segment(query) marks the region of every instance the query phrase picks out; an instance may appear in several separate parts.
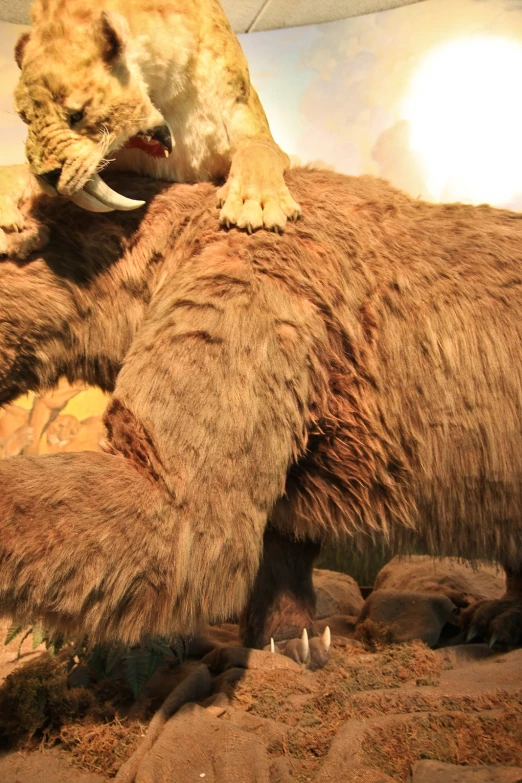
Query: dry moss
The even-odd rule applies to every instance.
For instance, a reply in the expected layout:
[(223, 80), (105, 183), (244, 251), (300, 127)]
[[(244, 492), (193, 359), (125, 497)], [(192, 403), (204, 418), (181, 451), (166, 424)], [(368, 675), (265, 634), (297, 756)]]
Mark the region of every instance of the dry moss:
[(65, 750), (69, 751), (74, 765), (83, 770), (104, 775), (108, 777), (114, 777), (121, 766), (132, 754), (136, 748), (139, 741), (144, 735), (146, 726), (138, 721), (123, 721), (116, 719), (107, 723), (95, 723), (89, 719), (82, 723), (71, 724), (63, 726), (60, 732), (60, 739)]
[(44, 655), (20, 668), (7, 677), (0, 690), (0, 743), (5, 747), (30, 749), (35, 746), (50, 747), (60, 742), (71, 754), (73, 763), (85, 770), (96, 772), (111, 776), (133, 751), (135, 744), (143, 732), (143, 724), (136, 720), (126, 720), (124, 714), (134, 699), (126, 681), (102, 680), (91, 688), (69, 687), (68, 654), (55, 657)]
[[(492, 720), (483, 724), (484, 732), (496, 733), (494, 715), (503, 714), (508, 705), (520, 704), (520, 694), (505, 693), (443, 696), (435, 690), (419, 687), (438, 683), (441, 670), (447, 666), (446, 660), (419, 641), (377, 648), (377, 652), (361, 654), (358, 648), (334, 649), (329, 665), (314, 674), (282, 671), (268, 672), (249, 670), (238, 684), (233, 699), (235, 707), (285, 724), (288, 728), (286, 740), (268, 749), (270, 753), (308, 761), (310, 768), (310, 781), (327, 753), (333, 738), (348, 720), (415, 713), (414, 725), (427, 712), (437, 713), (441, 722), (455, 710), (472, 721), (478, 720), (478, 714), (488, 710)], [(429, 731), (422, 734), (410, 753), (404, 753), (408, 738), (399, 726), (390, 742), (389, 753), (381, 742), (380, 763), (374, 756), (375, 765), (397, 776), (419, 758), (423, 758), (432, 751), (427, 739)], [(503, 758), (511, 758), (510, 764), (515, 764), (517, 746), (507, 743)], [(513, 716), (503, 725), (514, 726), (516, 710), (513, 706)], [(433, 757), (442, 760), (454, 760), (448, 753)], [(472, 761), (463, 762), (461, 746), (460, 763), (483, 763), (469, 755)], [(394, 756), (406, 759), (397, 766), (392, 765)], [(469, 739), (470, 752), (479, 737)], [(367, 746), (377, 746), (376, 738), (372, 737)], [(522, 736), (522, 727), (519, 727), (519, 743)]]
[[(317, 672), (249, 669), (235, 687), (233, 701), (234, 707), (286, 725), (285, 737), (270, 744), (268, 751), (273, 757), (284, 755), (299, 768), (299, 781), (311, 781), (327, 753), (333, 738), (347, 721), (391, 715), (416, 715), (397, 724), (381, 725), (367, 735), (364, 746), (373, 764), (399, 780), (405, 780), (413, 762), (424, 757), (462, 764), (519, 764), (521, 760), (522, 715), (521, 693), (506, 693), (440, 695), (436, 689), (414, 687), (438, 682), (441, 669), (447, 665), (443, 656), (432, 651), (420, 642), (377, 647), (375, 652), (364, 652), (355, 647), (334, 648), (329, 666)], [(44, 656), (10, 675), (0, 690), (0, 723), (4, 738), (19, 745), (63, 743), (74, 764), (84, 770), (112, 776), (133, 751), (143, 733), (147, 717), (141, 714), (131, 719), (125, 717), (132, 696), (124, 682), (102, 681), (92, 691), (67, 687), (67, 668), (64, 661)]]
[(456, 710), (467, 713), (474, 713), (502, 709), (507, 702), (522, 699), (522, 694), (509, 694), (501, 690), (491, 693), (473, 695), (443, 696), (436, 692), (410, 691), (400, 691), (369, 694), (365, 693), (357, 695), (352, 703), (353, 718), (368, 719), (394, 715), (435, 711), (443, 712)]
[(365, 644), (369, 650), (375, 650), (380, 649), (388, 645), (396, 643), (396, 636), (393, 626), (383, 624), (367, 619), (357, 624), (354, 634), (355, 639)]
[(48, 738), (58, 731), (63, 722), (79, 717), (83, 717), (94, 705), (93, 695), (88, 691), (79, 688), (69, 689), (67, 685), (67, 670), (65, 660), (44, 656), (10, 674), (0, 689), (0, 740), (3, 746), (22, 745), (27, 744), (37, 734)]
[(425, 715), (419, 715), (409, 721), (373, 727), (368, 733), (363, 743), (363, 749), (375, 765), (397, 780), (406, 781), (413, 764), (422, 759), (431, 759), (461, 765), (486, 765), (519, 766), (522, 762), (521, 740), (522, 736), (522, 707), (519, 695), (514, 697), (502, 708), (479, 714), (460, 711), (432, 713)]

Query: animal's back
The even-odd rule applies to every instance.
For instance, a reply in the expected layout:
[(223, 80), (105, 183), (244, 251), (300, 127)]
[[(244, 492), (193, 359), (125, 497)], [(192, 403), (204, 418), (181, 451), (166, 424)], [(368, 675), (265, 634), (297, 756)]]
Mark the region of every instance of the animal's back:
[[(388, 535), (399, 549), (421, 539), (431, 552), (498, 559), (509, 565), (519, 561), (522, 544), (522, 442), (522, 215), (485, 206), (429, 204), (411, 199), (378, 179), (316, 173), (302, 179), (302, 186), (324, 193), (316, 211), (309, 205), (301, 243), (309, 252), (302, 262), (311, 277), (312, 298), (319, 298), (329, 329), (329, 402), (312, 441), (313, 458), (308, 455), (293, 472), (289, 489), (297, 503), (297, 514), (312, 533), (315, 517), (326, 531)], [(314, 499), (314, 486), (323, 488), (321, 500)], [(296, 182), (295, 188), (303, 204), (308, 200)], [(337, 363), (338, 371), (332, 384), (332, 373)]]

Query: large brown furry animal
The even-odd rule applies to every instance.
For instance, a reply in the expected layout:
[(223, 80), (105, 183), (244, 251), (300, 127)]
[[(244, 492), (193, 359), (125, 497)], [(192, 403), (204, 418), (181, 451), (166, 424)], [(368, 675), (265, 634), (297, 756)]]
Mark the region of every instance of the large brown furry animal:
[(53, 627), (80, 628), (95, 638), (135, 642), (146, 635), (190, 631), (201, 621), (218, 621), (244, 610), (245, 642), (254, 645), (312, 623), (314, 601), (310, 570), (321, 539), (342, 535), (364, 547), (384, 539), (403, 549), (418, 541), (430, 552), (501, 560), (508, 572), (506, 601), (479, 607), (470, 619), (483, 634), (504, 642), (520, 641), (522, 574), (522, 216), (484, 206), (432, 205), (411, 199), (379, 180), (302, 169), (289, 174), (289, 184), (304, 208), (305, 219), (280, 236), (219, 231), (213, 185), (163, 185), (147, 180), (112, 181), (151, 200), (145, 215), (92, 216), (71, 206), (40, 201), (35, 215), (51, 229), (51, 243), (41, 258), (0, 263), (0, 405), (28, 390), (49, 387), (62, 375), (114, 391), (106, 416), (111, 453), (70, 453), (0, 460), (0, 612), (40, 618)]

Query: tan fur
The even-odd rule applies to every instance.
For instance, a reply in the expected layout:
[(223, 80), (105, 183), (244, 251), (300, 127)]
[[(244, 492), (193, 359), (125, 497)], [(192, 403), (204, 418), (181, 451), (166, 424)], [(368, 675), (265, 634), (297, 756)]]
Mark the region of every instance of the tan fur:
[[(290, 162), (272, 139), (266, 116), (250, 80), (246, 58), (217, 0), (34, 0), (30, 35), (23, 34), (15, 55), (22, 69), (16, 93), (17, 110), (28, 127), (26, 154), (34, 176), (62, 169), (56, 191), (67, 198), (80, 191), (93, 174), (106, 166), (138, 172), (157, 178), (182, 182), (229, 179), (217, 195), (222, 223), (252, 230), (261, 227), (283, 231), (288, 217), (296, 218), (300, 211), (282, 177)], [(121, 148), (136, 133), (162, 124), (167, 119), (174, 133), (174, 149), (168, 159), (150, 157), (141, 150)], [(0, 179), (0, 229), (11, 229), (24, 221), (17, 204), (23, 183), (15, 190), (5, 170)], [(83, 109), (85, 118), (75, 124), (70, 121), (71, 115)], [(5, 251), (5, 236), (0, 232), (0, 253)], [(49, 195), (54, 190), (40, 182)]]
[(419, 541), (429, 552), (500, 560), (515, 573), (522, 571), (522, 454), (522, 216), (484, 206), (432, 205), (410, 199), (381, 181), (303, 170), (289, 172), (289, 183), (304, 206), (306, 216), (283, 235), (221, 233), (212, 208), (216, 189), (209, 184), (170, 186), (131, 178), (125, 187), (131, 194), (144, 191), (151, 200), (144, 218), (135, 213), (104, 217), (41, 202), (38, 213), (51, 230), (52, 243), (40, 259), (0, 263), (0, 404), (26, 390), (50, 386), (61, 374), (115, 391), (106, 418), (112, 453), (61, 454), (0, 460), (0, 611), (24, 614), (59, 627), (80, 627), (95, 638), (119, 638), (131, 643), (148, 634), (188, 631), (200, 621), (217, 621), (241, 611), (257, 574), (268, 517), (277, 535), (318, 541), (331, 536), (352, 536), (362, 547), (386, 539), (402, 550)]
[[(27, 167), (23, 164), (0, 167), (0, 256), (8, 253), (10, 249), (8, 237), (5, 232), (19, 232), (25, 227), (26, 222), (20, 207), (23, 200), (28, 198), (32, 192), (36, 193), (39, 189), (35, 180), (28, 176)], [(49, 237), (45, 236), (46, 242)]]

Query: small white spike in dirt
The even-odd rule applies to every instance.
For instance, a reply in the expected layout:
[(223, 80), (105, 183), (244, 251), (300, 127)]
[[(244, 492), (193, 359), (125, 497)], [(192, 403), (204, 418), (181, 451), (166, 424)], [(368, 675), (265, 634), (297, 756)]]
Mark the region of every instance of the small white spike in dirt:
[(329, 626), (326, 626), (323, 633), (322, 638), (322, 642), (326, 652), (328, 652), (330, 648), (331, 644), (331, 634)]
[(301, 656), (304, 663), (308, 660), (309, 654), (309, 643), (308, 634), (306, 628), (304, 628), (301, 639)]
[(274, 640), (271, 636), (270, 643), (270, 651), (275, 654), (275, 645)]

